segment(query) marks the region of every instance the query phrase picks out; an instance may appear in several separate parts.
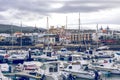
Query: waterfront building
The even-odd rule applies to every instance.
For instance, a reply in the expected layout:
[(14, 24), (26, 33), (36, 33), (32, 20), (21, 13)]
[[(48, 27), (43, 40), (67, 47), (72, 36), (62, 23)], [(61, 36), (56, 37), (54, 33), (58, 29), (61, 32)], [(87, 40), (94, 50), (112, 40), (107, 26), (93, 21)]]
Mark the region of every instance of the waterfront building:
[(92, 38), (95, 42), (106, 43), (104, 44), (108, 43), (106, 44), (112, 44), (119, 43), (120, 41), (119, 42), (120, 37), (119, 33), (120, 35), (120, 32), (118, 32), (114, 30), (111, 30), (107, 25), (107, 28), (103, 29), (102, 27), (97, 31), (94, 33), (93, 33), (92, 37), (94, 38)]
[(80, 43), (85, 43), (83, 42), (90, 43), (92, 41), (92, 37), (93, 31), (86, 30), (80, 31), (80, 32), (76, 30), (77, 31), (75, 31), (71, 33), (71, 37), (70, 40), (71, 38), (71, 43), (77, 43), (75, 44)]
[(70, 41), (70, 35), (71, 33), (66, 30), (65, 27), (66, 26), (56, 27), (56, 28), (53, 26), (51, 26), (49, 30), (49, 33), (52, 34), (58, 35), (56, 37), (56, 41), (60, 43), (69, 43)]
[(56, 43), (56, 35), (54, 34), (48, 34), (44, 35), (44, 43), (46, 44), (55, 45)]

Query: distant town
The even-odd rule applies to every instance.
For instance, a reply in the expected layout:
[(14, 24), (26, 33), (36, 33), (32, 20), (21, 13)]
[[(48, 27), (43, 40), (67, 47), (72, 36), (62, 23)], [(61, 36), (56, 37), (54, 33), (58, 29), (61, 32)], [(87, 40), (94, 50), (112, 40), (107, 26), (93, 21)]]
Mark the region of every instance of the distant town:
[(115, 31), (114, 29), (114, 31), (109, 28), (109, 26), (106, 26), (106, 28), (101, 27), (95, 30), (86, 30), (70, 29), (65, 29), (65, 26), (58, 27), (54, 26), (52, 26), (47, 30), (43, 29), (41, 30), (35, 27), (36, 28), (32, 28), (33, 31), (31, 32), (27, 31), (26, 33), (23, 28), (21, 30), (19, 27), (19, 31), (13, 31), (11, 27), (9, 30), (9, 33), (0, 33), (0, 46), (38, 46), (42, 47), (46, 45), (50, 45), (55, 46), (59, 45), (76, 44), (76, 45), (78, 44), (87, 46), (88, 45), (102, 45), (100, 44), (104, 45), (109, 44), (107, 45), (115, 44), (113, 45), (118, 44), (120, 44), (120, 34), (119, 36), (120, 32), (119, 31)]

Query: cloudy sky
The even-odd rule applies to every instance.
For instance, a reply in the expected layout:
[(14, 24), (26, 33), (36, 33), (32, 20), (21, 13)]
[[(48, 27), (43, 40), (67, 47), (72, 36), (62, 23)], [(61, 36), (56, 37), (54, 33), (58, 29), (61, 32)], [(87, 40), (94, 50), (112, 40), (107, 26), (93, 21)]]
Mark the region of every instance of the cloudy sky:
[(104, 27), (110, 26), (112, 28), (118, 28), (120, 25), (120, 0), (0, 0), (0, 23), (7, 24), (11, 24), (20, 25), (21, 20), (23, 25), (31, 26), (35, 26), (35, 23), (37, 27), (41, 27), (46, 28), (46, 21), (47, 23), (46, 17), (49, 17), (49, 23), (50, 27), (52, 25), (57, 27), (58, 26), (65, 25), (66, 23), (66, 15), (68, 18), (68, 28), (78, 28), (78, 25), (79, 11), (80, 13), (81, 27), (84, 28), (95, 28), (97, 23), (98, 25), (99, 23), (99, 27), (103, 26)]

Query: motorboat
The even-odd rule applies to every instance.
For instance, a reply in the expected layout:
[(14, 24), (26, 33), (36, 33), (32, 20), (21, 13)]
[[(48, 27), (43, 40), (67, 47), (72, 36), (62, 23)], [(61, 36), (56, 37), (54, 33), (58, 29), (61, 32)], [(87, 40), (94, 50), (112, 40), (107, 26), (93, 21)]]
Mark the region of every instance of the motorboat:
[(115, 52), (114, 56), (114, 60), (116, 63), (120, 63), (120, 52), (118, 51), (116, 52)]
[(63, 54), (59, 55), (58, 54), (58, 59), (61, 61), (74, 62), (78, 61), (82, 63), (80, 64), (86, 64), (86, 65), (90, 63), (90, 61), (86, 60), (84, 60), (82, 55), (78, 54), (66, 54), (62, 55)]
[(92, 70), (97, 70), (103, 72), (108, 72), (112, 74), (120, 74), (120, 65), (113, 62), (112, 63), (110, 59), (110, 61), (104, 60), (104, 63), (92, 64), (91, 64), (87, 67)]
[(70, 54), (73, 53), (65, 48), (62, 48), (58, 51), (56, 52), (59, 54)]
[(9, 52), (8, 54), (7, 50), (0, 50), (0, 61), (2, 62), (6, 62), (8, 57), (9, 57)]
[(11, 80), (11, 78), (5, 77), (1, 71), (1, 68), (0, 71), (0, 80)]
[(87, 70), (87, 66), (81, 65), (80, 62), (75, 62), (71, 63), (71, 64), (67, 66), (68, 67), (63, 70), (63, 74), (67, 77), (71, 74), (76, 77), (79, 78), (90, 79), (94, 80), (92, 79), (95, 79), (95, 73), (93, 71), (89, 71)]
[(10, 68), (12, 68), (6, 63), (1, 63), (0, 66), (1, 72), (6, 73), (10, 72)]
[(39, 56), (43, 54), (43, 51), (38, 49), (33, 49), (35, 50), (31, 50), (31, 55), (32, 57), (37, 56)]
[(57, 61), (58, 58), (57, 57), (55, 51), (52, 50), (54, 49), (49, 48), (51, 49), (45, 48), (47, 49), (43, 50), (42, 54), (43, 53), (42, 55), (32, 56), (32, 59), (36, 61), (44, 62), (51, 61)]
[(93, 57), (96, 58), (113, 58), (114, 56), (114, 51), (106, 50), (101, 50), (103, 51), (98, 51), (94, 52)]
[(29, 71), (29, 72), (33, 71), (38, 70), (38, 68), (43, 64), (41, 62), (33, 61), (28, 61), (30, 62), (25, 62), (22, 64), (19, 63), (15, 68), (15, 71), (20, 71), (18, 72), (25, 71)]
[(8, 61), (11, 62), (22, 62), (26, 60), (27, 60), (28, 56), (28, 51), (23, 51), (19, 50), (21, 51), (14, 51), (10, 52), (10, 56), (8, 57)]
[(50, 61), (52, 62), (47, 62), (43, 63), (43, 64), (36, 72), (46, 76), (46, 79), (44, 80), (63, 80), (61, 76), (60, 66), (59, 68), (60, 64), (60, 62), (58, 61)]

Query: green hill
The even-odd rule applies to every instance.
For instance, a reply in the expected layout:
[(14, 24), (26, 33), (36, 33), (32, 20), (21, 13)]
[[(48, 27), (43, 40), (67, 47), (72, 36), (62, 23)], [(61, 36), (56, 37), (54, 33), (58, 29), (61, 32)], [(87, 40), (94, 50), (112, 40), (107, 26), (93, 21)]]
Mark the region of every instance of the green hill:
[(31, 32), (44, 32), (45, 30), (46, 29), (33, 27), (25, 26), (22, 27), (14, 25), (0, 24), (0, 33), (8, 33), (20, 31), (23, 30), (21, 31), (26, 33)]

